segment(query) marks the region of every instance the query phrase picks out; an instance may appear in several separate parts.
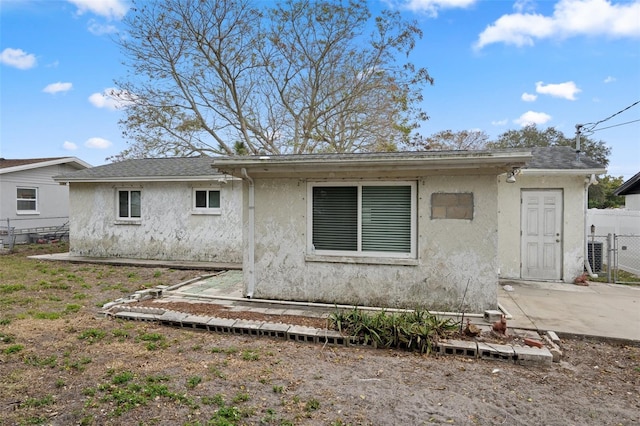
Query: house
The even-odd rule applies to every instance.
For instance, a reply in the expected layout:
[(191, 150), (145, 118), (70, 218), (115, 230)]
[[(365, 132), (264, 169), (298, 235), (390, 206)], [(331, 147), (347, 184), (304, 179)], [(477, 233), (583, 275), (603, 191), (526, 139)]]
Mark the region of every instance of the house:
[(411, 308), (421, 306), (433, 310), (479, 312), (497, 307), (498, 271), (498, 176), (514, 169), (522, 168), (531, 158), (530, 150), (411, 152), (215, 158), (214, 165), (219, 171), (245, 180), (244, 215), (244, 271), (247, 297), (344, 304)]
[(607, 173), (604, 166), (584, 156), (578, 156), (571, 147), (557, 147), (532, 148), (532, 159), (515, 174), (512, 183), (508, 182), (509, 174), (498, 177), (498, 242), (499, 275), (503, 279), (546, 280), (570, 283), (585, 270), (585, 256), (590, 225), (586, 222), (588, 194), (588, 187), (597, 182), (596, 175)]
[(31, 238), (49, 234), (59, 236), (67, 234), (69, 217), (68, 188), (59, 186), (54, 180), (52, 176), (90, 168), (91, 165), (75, 157), (58, 157), (50, 158), (10, 159), (0, 158), (0, 234), (3, 244), (26, 242)]
[(614, 195), (619, 196), (625, 196), (625, 209), (633, 211), (640, 211), (640, 172), (639, 172), (625, 182), (618, 188), (614, 191)]
[(242, 180), (216, 173), (211, 167), (212, 159), (207, 157), (191, 158), (168, 158), (127, 160), (54, 177), (56, 181), (69, 185), (70, 201), (70, 256), (76, 256), (217, 262), (222, 263), (240, 263), (242, 259), (242, 214), (241, 210)]
[(422, 306), (432, 310), (478, 312), (497, 308), (498, 278), (541, 279), (571, 281), (582, 272), (584, 262), (586, 190), (594, 175), (605, 172), (602, 166), (575, 153), (571, 148), (556, 147), (519, 150), (485, 151), (420, 152), (222, 158), (213, 160), (218, 171), (245, 179), (244, 215), (244, 271), (247, 297), (347, 304), (409, 308)]

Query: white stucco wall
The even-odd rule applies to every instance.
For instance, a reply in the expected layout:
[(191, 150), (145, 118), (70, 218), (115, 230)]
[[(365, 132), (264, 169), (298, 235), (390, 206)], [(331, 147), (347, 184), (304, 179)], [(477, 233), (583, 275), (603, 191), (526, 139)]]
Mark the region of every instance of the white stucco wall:
[(562, 211), (562, 269), (561, 273), (563, 282), (572, 282), (575, 278), (583, 273), (584, 264), (585, 200), (585, 176), (579, 175), (560, 175), (546, 176), (523, 174), (518, 176), (516, 183), (505, 183), (505, 175), (498, 177), (499, 208), (498, 212), (499, 228), (498, 234), (499, 238), (498, 251), (500, 278), (505, 279), (521, 279), (521, 189), (534, 189), (538, 190), (553, 189), (562, 190), (563, 196)]
[[(225, 184), (197, 182), (149, 182), (125, 184), (101, 183), (70, 183), (70, 254), (80, 256), (115, 257), (167, 260), (178, 260), (240, 263), (242, 259), (242, 215), (241, 211), (242, 183), (236, 179)], [(121, 189), (141, 189), (141, 221), (137, 224), (124, 224), (116, 220), (116, 190)], [(192, 188), (221, 189), (221, 215), (192, 214)]]
[[(303, 179), (255, 179), (255, 285), (253, 298), (279, 299), (356, 305), (416, 308), (420, 306), (439, 311), (460, 311), (461, 305), (466, 312), (481, 312), (486, 309), (495, 309), (497, 305), (497, 192), (495, 176), (480, 175), (476, 176), (446, 176), (411, 178), (417, 182), (417, 234), (417, 257), (411, 265), (374, 264), (352, 258), (333, 262), (320, 259), (306, 252), (307, 214), (307, 181)], [(472, 192), (474, 196), (474, 220), (446, 219), (431, 220), (431, 195), (434, 191), (451, 193)], [(245, 285), (249, 286), (247, 238), (245, 232)], [(245, 229), (248, 225), (248, 206), (245, 201)]]

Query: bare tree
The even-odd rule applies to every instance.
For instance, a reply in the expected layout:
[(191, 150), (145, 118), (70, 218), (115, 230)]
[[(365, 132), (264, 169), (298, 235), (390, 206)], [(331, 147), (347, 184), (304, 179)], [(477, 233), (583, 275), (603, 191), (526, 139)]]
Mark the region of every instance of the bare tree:
[(399, 60), (407, 57), (422, 33), (415, 24), (404, 21), (397, 13), (385, 11), (373, 19), (365, 2), (287, 0), (270, 8), (248, 0), (162, 0), (143, 3), (124, 19), (129, 32), (119, 41), (130, 71), (126, 78), (117, 82), (118, 93), (127, 94), (128, 106), (121, 124), (132, 145), (114, 158), (186, 155), (335, 152), (391, 150), (408, 141), (412, 133), (427, 116), (419, 107), (423, 87), (434, 83), (427, 70)]
[(476, 130), (466, 130), (454, 132), (453, 130), (444, 130), (431, 135), (425, 138), (414, 138), (407, 144), (411, 149), (422, 150), (478, 150), (485, 149), (489, 143), (489, 137), (484, 131)]

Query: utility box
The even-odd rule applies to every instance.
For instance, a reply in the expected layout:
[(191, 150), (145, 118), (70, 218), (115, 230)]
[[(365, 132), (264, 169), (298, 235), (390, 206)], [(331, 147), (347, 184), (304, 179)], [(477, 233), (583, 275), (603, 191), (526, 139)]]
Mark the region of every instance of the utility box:
[(602, 271), (603, 267), (603, 242), (591, 241), (588, 244), (588, 261), (592, 268), (592, 272), (597, 273)]

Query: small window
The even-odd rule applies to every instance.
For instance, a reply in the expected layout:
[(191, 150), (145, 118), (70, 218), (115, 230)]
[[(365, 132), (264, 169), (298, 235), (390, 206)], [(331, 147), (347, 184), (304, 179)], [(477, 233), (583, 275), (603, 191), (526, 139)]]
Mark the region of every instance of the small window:
[(193, 212), (199, 214), (220, 214), (221, 198), (221, 194), (219, 189), (212, 190), (210, 189), (194, 189), (193, 194)]
[(118, 219), (124, 219), (139, 220), (141, 217), (141, 190), (118, 190)]
[(17, 211), (21, 212), (30, 213), (37, 213), (37, 188), (17, 188)]
[(370, 184), (312, 184), (311, 195), (311, 244), (310, 249), (317, 254), (352, 256), (415, 258), (415, 233), (416, 213), (415, 209), (416, 189), (415, 182), (399, 182), (377, 183)]

